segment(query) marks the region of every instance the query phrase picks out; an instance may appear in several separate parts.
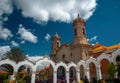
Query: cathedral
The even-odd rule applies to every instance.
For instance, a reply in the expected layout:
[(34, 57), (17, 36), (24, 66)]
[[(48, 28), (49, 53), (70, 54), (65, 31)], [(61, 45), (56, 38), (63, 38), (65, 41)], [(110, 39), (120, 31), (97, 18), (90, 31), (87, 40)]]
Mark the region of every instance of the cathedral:
[[(79, 13), (77, 17), (73, 22), (74, 38), (73, 43), (69, 44), (66, 43), (61, 45), (60, 39), (61, 39), (59, 35), (57, 34), (54, 35), (52, 39), (52, 46), (50, 58), (52, 60), (56, 63), (58, 63), (62, 61), (63, 62), (67, 64), (71, 62), (75, 62), (73, 63), (78, 64), (81, 62), (85, 62), (85, 63), (89, 62), (89, 59), (92, 58), (94, 59), (96, 64), (99, 64), (101, 69), (100, 69), (102, 76), (100, 74), (100, 77), (102, 77), (106, 79), (110, 76), (108, 75), (107, 71), (107, 68), (108, 64), (109, 64), (115, 60), (120, 66), (120, 56), (119, 52), (116, 56), (115, 52), (119, 49), (120, 49), (120, 44), (118, 44), (111, 46), (105, 46), (98, 43), (94, 44), (96, 45), (91, 45), (87, 39), (86, 30), (86, 23), (84, 19), (80, 18)], [(93, 78), (91, 77), (96, 77), (96, 70), (97, 72), (96, 68), (98, 68), (93, 64), (95, 63), (89, 63), (89, 73), (91, 73), (92, 74), (90, 78), (91, 79)], [(83, 68), (80, 68), (81, 73), (82, 73)], [(84, 76), (85, 75), (81, 74), (81, 78), (84, 77)], [(117, 58), (112, 58), (115, 57)], [(107, 58), (108, 57), (110, 58)], [(111, 58), (113, 59), (110, 59)], [(120, 73), (120, 70), (119, 71)]]
[(51, 56), (50, 56), (53, 61), (57, 62), (62, 61), (66, 63), (68, 63), (72, 61), (72, 62), (77, 63), (81, 60), (87, 60), (89, 57), (90, 56), (89, 53), (93, 48), (87, 40), (86, 35), (86, 23), (83, 19), (79, 17), (79, 14), (78, 16), (73, 22), (74, 38), (74, 42), (71, 44), (65, 44), (61, 45), (60, 42), (60, 38), (58, 34), (55, 34), (52, 39), (52, 47)]
[(50, 57), (54, 62), (58, 62), (62, 61), (66, 63), (72, 62), (77, 63), (81, 60), (84, 60), (85, 61), (92, 56), (93, 57), (95, 58), (99, 56), (100, 54), (105, 52), (106, 53), (112, 53), (115, 49), (120, 48), (120, 44), (119, 44), (112, 46), (107, 47), (107, 46), (102, 45), (98, 43), (94, 45), (91, 45), (87, 39), (86, 30), (86, 23), (84, 19), (80, 18), (79, 13), (77, 17), (73, 22), (74, 38), (74, 39), (73, 43), (69, 44), (62, 44), (61, 46), (60, 39), (60, 38), (58, 34), (57, 33), (53, 36), (52, 41), (52, 49)]
[(105, 46), (101, 44), (97, 43), (95, 45), (91, 45), (87, 39), (86, 30), (86, 22), (81, 17), (80, 19), (79, 14), (76, 19), (73, 21), (73, 25), (74, 37), (73, 43), (69, 44), (61, 44), (61, 39), (59, 35), (57, 34), (54, 35), (52, 39), (52, 47), (50, 57), (49, 57), (46, 55), (45, 54), (43, 58), (37, 58), (40, 56), (34, 57), (27, 57), (29, 58), (25, 60), (18, 63), (15, 62), (9, 59), (3, 59), (5, 60), (0, 59), (0, 66), (5, 65), (7, 64), (11, 66), (11, 69), (13, 69), (12, 74), (12, 76), (15, 76), (16, 73), (22, 73), (18, 70), (25, 65), (27, 70), (29, 68), (30, 73), (31, 83), (37, 83), (42, 81), (47, 80), (51, 83), (56, 83), (59, 81), (63, 83), (71, 83), (75, 80), (79, 82), (80, 82), (80, 79), (84, 79), (85, 75), (89, 79), (87, 80), (92, 81), (93, 78), (97, 78), (95, 79), (99, 80), (103, 79), (106, 80), (110, 78), (110, 76), (107, 71), (108, 65), (112, 63), (116, 64), (117, 70), (118, 71), (114, 74), (114, 78), (116, 78), (119, 73), (120, 75), (120, 44), (118, 44), (111, 46)]

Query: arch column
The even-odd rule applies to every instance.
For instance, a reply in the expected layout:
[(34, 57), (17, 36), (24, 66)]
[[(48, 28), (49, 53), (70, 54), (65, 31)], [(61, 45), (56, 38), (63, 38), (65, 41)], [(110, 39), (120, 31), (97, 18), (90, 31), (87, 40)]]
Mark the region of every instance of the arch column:
[(76, 73), (77, 79), (77, 81), (80, 82), (80, 71), (78, 70), (76, 71), (77, 75)]
[(98, 80), (102, 79), (101, 71), (101, 67), (102, 66), (98, 65), (97, 70), (97, 78)]
[(88, 66), (85, 71), (85, 75), (86, 75), (89, 81), (90, 81), (90, 77), (89, 68)]
[(66, 71), (66, 79), (67, 83), (69, 83), (69, 71)]
[(17, 68), (13, 67), (14, 69), (13, 73), (13, 77), (15, 80), (15, 76), (18, 72), (17, 67), (15, 67)]
[(53, 74), (53, 83), (57, 83), (57, 71), (54, 71)]
[(35, 75), (36, 71), (32, 71), (31, 79), (31, 83), (35, 83), (35, 79), (36, 73)]
[(11, 79), (16, 79), (15, 76), (16, 75), (18, 71), (16, 70), (13, 71), (13, 76), (12, 74), (13, 78)]

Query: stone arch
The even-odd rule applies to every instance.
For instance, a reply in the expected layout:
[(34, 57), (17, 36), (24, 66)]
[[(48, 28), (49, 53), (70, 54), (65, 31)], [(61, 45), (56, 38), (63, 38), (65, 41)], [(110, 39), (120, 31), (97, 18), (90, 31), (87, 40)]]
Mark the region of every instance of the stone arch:
[(109, 78), (109, 76), (107, 72), (107, 67), (109, 63), (110, 65), (110, 61), (108, 59), (104, 58), (100, 61), (101, 70), (102, 78), (107, 79)]
[(55, 63), (51, 60), (45, 57), (44, 59), (40, 60), (37, 62), (36, 63), (35, 67), (36, 65), (36, 67), (43, 62), (48, 62), (52, 67), (54, 71), (55, 67)]
[(80, 79), (83, 79), (85, 75), (85, 71), (86, 65), (84, 61), (80, 61), (80, 63), (79, 61), (77, 65), (79, 72), (80, 70)]
[(27, 60), (20, 62), (17, 64), (17, 70), (23, 65), (27, 65), (31, 67), (32, 68), (32, 72), (33, 71), (36, 69), (33, 63), (32, 63)]
[(72, 62), (68, 64), (68, 69), (71, 69), (69, 68), (74, 67), (77, 71), (76, 64)]
[(101, 54), (98, 58), (97, 56), (97, 60), (98, 66), (100, 64), (101, 60), (106, 59), (110, 62), (112, 62), (111, 59), (110, 55), (108, 54)]
[(64, 80), (66, 79), (66, 71), (65, 67), (61, 66), (60, 65), (57, 69), (57, 78), (61, 80), (59, 80), (57, 81)]
[(91, 62), (89, 64), (89, 68), (90, 80), (92, 81), (93, 78), (97, 78), (97, 69), (95, 63)]
[(55, 67), (55, 71), (57, 71), (58, 67), (63, 66), (67, 72), (68, 70), (68, 68), (66, 64), (62, 62), (58, 63), (57, 64)]
[(79, 68), (82, 64), (85, 69), (86, 67), (85, 61), (81, 61), (77, 63), (78, 71), (79, 69)]
[(120, 56), (120, 49), (118, 49), (112, 53), (112, 57), (113, 63), (116, 63), (116, 59), (119, 54)]
[(119, 73), (120, 75), (120, 49), (118, 49), (112, 53), (112, 55), (113, 63), (117, 64), (117, 68), (116, 77), (117, 77)]
[(84, 79), (85, 75), (85, 69), (84, 65), (80, 65), (79, 70), (80, 68), (80, 79)]
[(75, 79), (76, 79), (76, 75), (77, 71), (76, 64), (72, 62), (68, 64), (69, 74), (70, 79), (70, 83)]
[[(35, 76), (38, 78), (40, 79), (38, 80), (44, 81), (42, 80), (46, 78), (47, 81), (49, 79), (49, 82), (53, 83), (53, 74), (55, 66), (55, 63), (53, 61), (46, 57), (44, 57), (44, 58), (39, 60), (38, 62), (37, 60), (35, 67), (36, 65), (36, 70), (37, 72), (37, 67), (41, 65), (42, 66), (44, 66), (44, 68), (39, 70), (38, 71), (39, 74)], [(45, 72), (43, 74), (47, 76), (42, 76), (42, 78), (39, 78), (39, 75), (42, 75), (42, 72)], [(50, 66), (47, 65), (50, 64)], [(50, 77), (51, 79), (48, 78)], [(46, 65), (46, 63), (47, 63), (47, 64)]]
[(97, 62), (95, 58), (91, 57), (86, 61), (86, 66), (89, 67), (89, 65), (91, 62), (95, 64), (96, 68), (97, 66)]
[(77, 80), (77, 76), (76, 78), (77, 73), (76, 68), (72, 66), (71, 66), (69, 70), (69, 77), (70, 81), (69, 79), (70, 83), (71, 83), (75, 80)]
[(6, 64), (8, 64), (12, 66), (14, 71), (16, 70), (16, 63), (8, 59), (4, 60), (1, 60), (0, 62), (0, 66)]
[(86, 61), (86, 68), (89, 69), (89, 71), (88, 69), (90, 76), (89, 74), (89, 78), (91, 81), (93, 77), (98, 77), (96, 76), (97, 70), (96, 72), (97, 68), (97, 62), (95, 58), (91, 57)]

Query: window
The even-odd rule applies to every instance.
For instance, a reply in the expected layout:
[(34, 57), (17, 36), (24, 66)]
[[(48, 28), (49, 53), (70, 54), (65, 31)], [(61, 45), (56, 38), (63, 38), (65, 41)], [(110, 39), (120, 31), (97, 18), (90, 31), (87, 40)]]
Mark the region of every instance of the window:
[(75, 35), (77, 35), (77, 31), (78, 30), (74, 29)]
[(59, 42), (57, 42), (57, 49), (59, 46)]
[(120, 62), (120, 56), (119, 54), (116, 58), (116, 62)]
[(87, 54), (86, 52), (86, 56), (87, 58)]
[(85, 34), (85, 29), (83, 27), (82, 32), (84, 36)]
[(64, 55), (63, 53), (62, 58), (65, 59), (65, 54)]
[(72, 54), (71, 52), (70, 57), (71, 55), (71, 60), (72, 62), (72, 57), (73, 59)]

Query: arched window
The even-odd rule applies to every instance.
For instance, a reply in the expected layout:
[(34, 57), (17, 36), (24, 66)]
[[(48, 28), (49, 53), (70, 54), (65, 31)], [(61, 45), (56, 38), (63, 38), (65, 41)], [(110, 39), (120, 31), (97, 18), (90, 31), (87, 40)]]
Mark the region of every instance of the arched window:
[(77, 30), (75, 29), (74, 28), (75, 36), (77, 35)]
[(71, 58), (71, 62), (73, 60), (72, 57), (73, 59), (72, 54), (71, 52), (70, 56)]
[(62, 58), (65, 59), (65, 54), (64, 55), (63, 53)]
[(57, 49), (59, 46), (59, 42), (57, 42)]
[(117, 71), (119, 75), (120, 73), (120, 56), (119, 54), (116, 58), (117, 67)]
[(83, 35), (85, 35), (85, 28), (83, 28), (82, 31)]
[(120, 62), (120, 56), (119, 54), (116, 58), (116, 62)]

